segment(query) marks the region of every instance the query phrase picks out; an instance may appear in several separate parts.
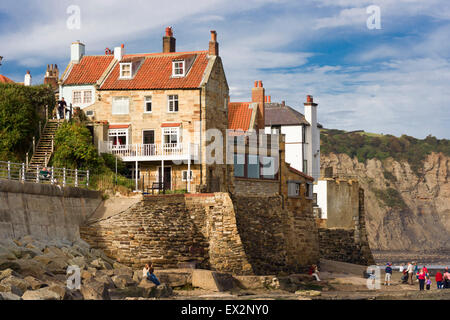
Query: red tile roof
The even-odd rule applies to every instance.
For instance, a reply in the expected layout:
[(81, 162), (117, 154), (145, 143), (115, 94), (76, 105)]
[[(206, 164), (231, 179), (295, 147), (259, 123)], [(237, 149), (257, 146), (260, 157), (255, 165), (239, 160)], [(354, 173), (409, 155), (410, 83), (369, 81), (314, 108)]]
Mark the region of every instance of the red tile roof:
[(251, 102), (230, 102), (228, 106), (228, 129), (233, 130), (239, 130), (248, 131), (250, 128), (251, 120), (254, 109), (250, 107)]
[[(110, 74), (102, 85), (100, 90), (135, 90), (158, 89), (174, 89), (199, 88), (208, 62), (207, 51), (198, 51), (196, 52), (146, 54), (136, 55), (128, 55), (124, 56), (124, 60), (128, 60), (132, 58), (144, 58), (144, 61), (137, 72), (133, 79), (119, 79), (120, 65), (118, 64), (114, 67)], [(172, 77), (172, 61), (175, 59), (188, 59), (196, 58), (185, 77)]]
[(94, 84), (98, 81), (105, 71), (110, 64), (114, 57), (113, 55), (105, 55), (103, 56), (84, 56), (78, 64), (74, 64), (67, 78), (63, 84), (66, 85), (75, 85), (90, 84)]
[(0, 83), (15, 83), (15, 82), (8, 78), (0, 74)]

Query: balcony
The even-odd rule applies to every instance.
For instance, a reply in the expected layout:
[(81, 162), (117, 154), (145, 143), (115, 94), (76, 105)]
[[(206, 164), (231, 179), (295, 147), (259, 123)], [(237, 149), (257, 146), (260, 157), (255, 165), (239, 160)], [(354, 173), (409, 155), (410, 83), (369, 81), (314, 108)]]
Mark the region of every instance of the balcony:
[(186, 160), (198, 160), (199, 149), (197, 144), (188, 143), (184, 144), (179, 143), (163, 144), (142, 144), (120, 145), (114, 145), (110, 142), (100, 142), (99, 147), (99, 152), (104, 153), (109, 153), (117, 156), (126, 162), (145, 161), (155, 161)]

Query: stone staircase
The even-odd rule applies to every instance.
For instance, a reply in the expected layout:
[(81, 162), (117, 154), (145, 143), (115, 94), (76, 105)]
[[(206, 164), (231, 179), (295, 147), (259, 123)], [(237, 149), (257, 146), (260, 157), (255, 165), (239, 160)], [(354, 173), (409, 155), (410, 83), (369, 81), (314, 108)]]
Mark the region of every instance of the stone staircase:
[(29, 168), (43, 167), (47, 166), (49, 162), (53, 152), (53, 141), (57, 130), (62, 122), (61, 120), (57, 120), (49, 119), (42, 133), (39, 141), (36, 147), (29, 164)]

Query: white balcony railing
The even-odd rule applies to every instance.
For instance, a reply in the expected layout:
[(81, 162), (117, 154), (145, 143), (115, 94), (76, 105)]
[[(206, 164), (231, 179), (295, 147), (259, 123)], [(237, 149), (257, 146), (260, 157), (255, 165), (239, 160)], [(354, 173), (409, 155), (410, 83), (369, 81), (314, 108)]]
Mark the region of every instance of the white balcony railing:
[(167, 159), (196, 159), (198, 152), (198, 145), (190, 143), (183, 144), (179, 143), (159, 144), (142, 144), (120, 145), (114, 145), (110, 142), (100, 142), (99, 147), (99, 151), (103, 153), (111, 153), (125, 160), (137, 160), (136, 157), (140, 160), (157, 160), (162, 158)]

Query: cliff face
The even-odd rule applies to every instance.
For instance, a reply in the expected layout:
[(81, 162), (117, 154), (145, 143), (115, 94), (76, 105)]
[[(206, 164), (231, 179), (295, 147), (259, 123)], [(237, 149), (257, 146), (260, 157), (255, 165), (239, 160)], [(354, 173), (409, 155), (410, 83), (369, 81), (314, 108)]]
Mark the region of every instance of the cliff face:
[(407, 162), (398, 162), (390, 158), (383, 161), (375, 159), (368, 160), (364, 163), (360, 163), (356, 158), (352, 159), (346, 154), (337, 154), (322, 155), (321, 162), (321, 168), (333, 167), (333, 171), (339, 175), (344, 175), (358, 177), (361, 187), (365, 189), (366, 225), (370, 246), (373, 251), (406, 253), (421, 252), (425, 254), (439, 254), (443, 260), (448, 260), (450, 256), (450, 158), (442, 154), (433, 153), (426, 158), (423, 167), (423, 177), (416, 174)]

